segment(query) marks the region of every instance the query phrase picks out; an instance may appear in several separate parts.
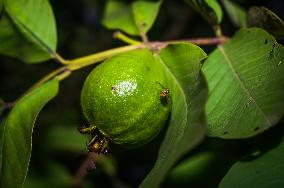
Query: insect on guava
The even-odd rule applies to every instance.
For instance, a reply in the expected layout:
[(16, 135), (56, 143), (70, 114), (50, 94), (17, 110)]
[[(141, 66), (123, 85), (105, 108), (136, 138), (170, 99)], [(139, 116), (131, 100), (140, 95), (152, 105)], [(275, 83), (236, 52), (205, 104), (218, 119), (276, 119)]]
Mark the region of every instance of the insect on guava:
[(160, 97), (161, 101), (167, 102), (168, 100), (170, 91), (169, 88), (165, 87), (161, 84), (159, 82), (155, 82), (157, 83), (163, 88), (161, 92), (160, 93)]

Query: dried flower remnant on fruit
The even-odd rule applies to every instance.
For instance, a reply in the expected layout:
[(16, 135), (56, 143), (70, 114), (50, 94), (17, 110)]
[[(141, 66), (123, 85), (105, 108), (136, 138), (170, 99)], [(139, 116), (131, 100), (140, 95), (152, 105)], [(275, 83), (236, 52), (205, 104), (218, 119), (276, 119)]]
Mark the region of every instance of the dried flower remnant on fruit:
[(88, 144), (87, 146), (88, 152), (94, 152), (99, 154), (102, 153), (106, 155), (107, 155), (110, 153), (109, 146), (111, 139), (109, 138), (104, 134), (99, 131), (96, 126), (92, 126), (90, 127), (85, 127), (79, 128), (79, 132), (82, 134), (88, 134), (92, 136), (92, 138)]
[(111, 90), (113, 91), (113, 92), (118, 90), (118, 87), (116, 86), (112, 86)]

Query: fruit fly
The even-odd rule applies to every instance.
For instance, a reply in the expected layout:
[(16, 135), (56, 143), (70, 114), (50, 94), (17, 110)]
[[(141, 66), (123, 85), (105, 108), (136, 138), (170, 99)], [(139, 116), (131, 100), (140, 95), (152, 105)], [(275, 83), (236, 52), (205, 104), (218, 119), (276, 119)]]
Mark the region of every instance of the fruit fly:
[(160, 97), (161, 101), (166, 102), (168, 101), (170, 90), (169, 92), (169, 88), (165, 87), (161, 84), (159, 82), (155, 82), (158, 83), (163, 89), (160, 94)]

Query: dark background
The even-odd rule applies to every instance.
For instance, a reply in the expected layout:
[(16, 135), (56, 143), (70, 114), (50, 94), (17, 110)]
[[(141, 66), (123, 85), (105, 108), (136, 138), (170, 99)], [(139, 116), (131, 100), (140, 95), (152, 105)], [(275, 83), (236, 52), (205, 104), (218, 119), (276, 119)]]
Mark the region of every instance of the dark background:
[[(74, 138), (63, 135), (55, 140), (48, 139), (51, 131), (61, 126), (75, 132), (77, 127), (87, 123), (81, 112), (80, 101), (80, 92), (85, 78), (95, 66), (90, 66), (74, 73), (60, 84), (60, 91), (58, 96), (46, 106), (39, 116), (35, 126), (33, 141), (33, 151), (28, 179), (31, 183), (26, 186), (31, 187), (35, 185), (34, 180), (40, 181), (36, 187), (44, 187), (40, 182), (51, 182), (53, 177), (49, 177), (56, 174), (58, 169), (54, 170), (50, 166), (55, 163), (65, 174), (74, 175), (79, 167), (86, 157), (87, 153), (84, 147), (79, 150), (68, 151), (59, 147), (57, 142), (74, 142)], [(112, 38), (113, 31), (109, 31), (100, 24), (103, 13), (104, 1), (94, 0), (50, 0), (57, 21), (58, 39), (58, 51), (64, 58), (71, 59), (123, 45), (123, 43)], [(234, 161), (245, 155), (246, 156), (256, 148), (261, 146), (261, 139), (269, 142), (261, 149), (265, 151), (277, 144), (279, 136), (284, 130), (278, 126), (267, 133), (256, 138), (239, 141), (224, 141), (217, 139), (208, 138), (200, 147), (187, 156), (206, 151), (212, 152), (214, 156), (208, 166), (198, 176), (186, 179), (180, 179), (168, 178), (164, 187), (186, 187), (190, 185), (194, 187), (216, 187), (218, 183)], [(158, 150), (158, 145), (163, 136), (163, 132), (152, 143), (134, 150), (127, 150), (114, 146), (111, 157), (105, 159), (105, 163), (99, 162), (96, 170), (87, 176), (85, 187), (118, 187), (122, 184), (126, 184), (132, 187), (136, 187), (151, 168)], [(162, 41), (176, 39), (215, 36), (207, 22), (182, 1), (166, 0), (162, 6), (156, 23), (149, 33), (149, 39)], [(11, 103), (34, 83), (45, 75), (59, 66), (55, 61), (51, 60), (40, 64), (28, 65), (23, 63), (18, 60), (6, 57), (0, 55), (0, 97)], [(272, 10), (283, 19), (284, 15), (284, 1), (277, 0), (265, 1), (253, 1), (236, 1), (246, 9), (252, 6), (264, 6)], [(227, 36), (232, 36), (237, 29), (230, 22), (225, 13), (222, 24), (223, 33)], [(203, 47), (207, 53), (213, 50), (213, 47)], [(59, 183), (54, 183), (55, 187), (63, 187), (58, 179)], [(112, 173), (111, 169), (116, 169), (117, 173)], [(107, 164), (110, 164), (109, 170)], [(84, 138), (87, 142), (88, 138)]]

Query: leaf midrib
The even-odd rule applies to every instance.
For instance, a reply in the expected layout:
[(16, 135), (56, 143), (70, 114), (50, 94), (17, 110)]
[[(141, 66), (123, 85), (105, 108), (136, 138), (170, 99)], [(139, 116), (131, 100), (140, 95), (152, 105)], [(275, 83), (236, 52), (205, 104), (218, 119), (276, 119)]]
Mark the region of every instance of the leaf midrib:
[[(157, 54), (157, 56), (160, 62), (164, 67), (169, 74), (173, 79), (176, 84), (181, 92), (182, 96), (186, 103), (187, 103), (187, 99), (185, 94), (184, 93), (182, 88), (183, 88), (179, 83), (175, 76), (173, 74), (166, 65), (161, 58), (160, 55)], [(188, 107), (190, 106), (189, 104), (192, 104), (190, 103), (187, 105), (186, 106), (186, 114), (188, 114)]]
[(228, 65), (236, 79), (239, 81), (241, 87), (244, 91), (246, 93), (256, 106), (256, 107), (265, 120), (268, 125), (268, 126), (272, 126), (272, 124), (270, 120), (269, 120), (264, 112), (260, 107), (253, 96), (249, 90), (245, 85), (236, 69), (232, 61), (227, 54), (224, 47), (222, 46), (219, 47), (221, 53), (224, 57)]
[(34, 37), (34, 39), (41, 45), (38, 45), (42, 50), (47, 51), (50, 55), (51, 57), (54, 56), (54, 51), (39, 38), (41, 37), (38, 37), (36, 33), (32, 32), (25, 24), (23, 24), (21, 20), (20, 20), (15, 16), (11, 13), (11, 11), (8, 6), (5, 7), (7, 10), (8, 15), (13, 23), (14, 21), (16, 25), (18, 24), (30, 35)]
[[(165, 69), (165, 70), (173, 80), (177, 86), (181, 93), (183, 99), (187, 102), (187, 98), (182, 89), (182, 87), (179, 83), (177, 79), (172, 73), (166, 65), (162, 59), (159, 54), (154, 54), (155, 56), (159, 61)], [(155, 164), (154, 167), (151, 171), (143, 181), (141, 185), (138, 187), (145, 187), (145, 185), (143, 184), (149, 185), (149, 183), (144, 183), (148, 181), (149, 175), (151, 175), (154, 168), (158, 169), (161, 168), (161, 161), (162, 160), (158, 161), (160, 163), (159, 165)], [(157, 185), (161, 184), (162, 179), (160, 177), (158, 181), (156, 180), (154, 184)], [(186, 109), (185, 110), (186, 114), (188, 114), (188, 111), (189, 105), (186, 105)], [(163, 158), (163, 162), (164, 161), (167, 159)], [(161, 155), (160, 151), (159, 153), (159, 157)], [(186, 122), (188, 117), (188, 115), (186, 118)], [(171, 168), (173, 165), (172, 163)], [(150, 179), (152, 178), (149, 179), (152, 181), (154, 181)], [(157, 161), (155, 162), (157, 163)], [(144, 180), (148, 180), (146, 181)]]

